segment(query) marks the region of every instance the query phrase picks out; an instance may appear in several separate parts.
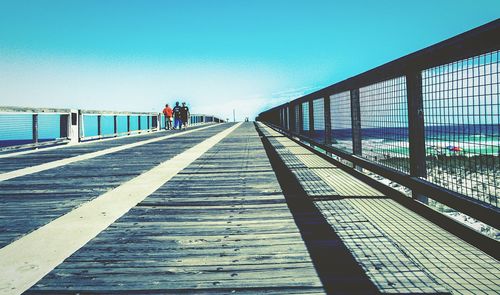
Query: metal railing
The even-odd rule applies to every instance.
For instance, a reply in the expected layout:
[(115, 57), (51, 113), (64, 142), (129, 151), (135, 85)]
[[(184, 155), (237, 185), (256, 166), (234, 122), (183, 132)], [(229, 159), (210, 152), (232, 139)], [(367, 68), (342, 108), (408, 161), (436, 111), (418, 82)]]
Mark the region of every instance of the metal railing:
[[(61, 109), (39, 108), (5, 107), (0, 107), (0, 152), (6, 152), (52, 145), (81, 142), (106, 138), (126, 136), (134, 134), (157, 131), (165, 128), (165, 120), (163, 114), (153, 113), (141, 113)], [(220, 123), (225, 121), (213, 115), (192, 114), (189, 119), (190, 125), (195, 125), (209, 123)]]
[(411, 189), (414, 198), (425, 203), (430, 198), (499, 229), (500, 178), (500, 19), (492, 22), (328, 87), (296, 99), (261, 113), (256, 120), (269, 123), (283, 132), (307, 142), (350, 162), (355, 166), (366, 169)]

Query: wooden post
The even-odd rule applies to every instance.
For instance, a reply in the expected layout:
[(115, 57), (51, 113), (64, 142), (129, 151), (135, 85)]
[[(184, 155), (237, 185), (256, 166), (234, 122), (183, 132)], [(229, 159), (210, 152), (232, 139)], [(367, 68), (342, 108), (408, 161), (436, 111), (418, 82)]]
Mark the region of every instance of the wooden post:
[(359, 95), (359, 89), (350, 90), (351, 106), (352, 131), (353, 151), (354, 154), (360, 156), (362, 155), (362, 149), (361, 126), (360, 102)]
[(300, 101), (298, 105), (299, 109), (299, 121), (298, 119), (299, 124), (299, 128), (298, 132), (299, 134), (303, 134), (304, 130), (303, 125), (303, 109), (302, 104)]
[[(353, 154), (360, 156), (362, 155), (362, 143), (361, 124), (360, 101), (359, 93), (359, 89), (350, 90), (351, 108), (352, 134), (353, 150)], [(354, 165), (354, 168), (359, 171), (363, 171), (361, 167)]]
[(289, 110), (289, 131), (294, 132), (296, 132), (295, 127), (295, 122), (296, 118), (295, 117), (295, 112), (294, 105), (291, 101), (288, 105)]
[(113, 116), (114, 124), (114, 137), (117, 137), (118, 130), (117, 121), (117, 115), (115, 115)]
[(324, 103), (324, 123), (325, 129), (324, 127), (325, 137), (325, 145), (326, 145), (330, 146), (332, 142), (331, 123), (331, 114), (330, 101), (330, 97), (326, 95), (323, 99)]
[[(408, 107), (408, 130), (410, 166), (410, 176), (427, 178), (426, 167), (425, 133), (424, 124), (424, 114), (422, 88), (422, 80), (421, 71), (417, 71), (409, 72), (406, 76), (407, 99)], [(414, 191), (412, 193), (413, 198), (423, 203), (428, 204), (428, 198)]]
[(101, 121), (102, 117), (103, 116), (99, 115), (97, 117), (97, 129), (99, 138), (103, 137), (102, 136), (102, 126)]
[(313, 137), (315, 131), (314, 128), (314, 112), (313, 105), (313, 101), (312, 99), (308, 101), (309, 111), (309, 135), (307, 136), (312, 137)]
[(130, 115), (127, 115), (127, 134), (130, 135)]
[(81, 110), (78, 110), (78, 142), (80, 142), (82, 141), (83, 131), (83, 115)]
[(36, 145), (37, 144), (39, 139), (38, 136), (38, 114), (33, 114), (32, 117), (32, 135), (33, 141)]

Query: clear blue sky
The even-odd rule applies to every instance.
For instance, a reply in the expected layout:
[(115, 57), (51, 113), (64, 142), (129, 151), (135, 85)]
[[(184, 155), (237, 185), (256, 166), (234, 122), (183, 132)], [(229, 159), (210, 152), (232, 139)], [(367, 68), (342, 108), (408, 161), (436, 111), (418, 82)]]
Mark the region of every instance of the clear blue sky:
[(191, 103), (193, 111), (215, 113), (229, 117), (234, 107), (240, 117), (253, 116), (264, 108), (331, 84), (493, 20), (500, 16), (500, 0), (452, 1), (427, 0), (415, 1), (334, 1), (229, 0), (101, 1), (84, 0), (50, 1), (0, 0), (0, 105), (36, 106), (148, 111), (159, 110), (164, 102), (172, 102), (179, 98)]

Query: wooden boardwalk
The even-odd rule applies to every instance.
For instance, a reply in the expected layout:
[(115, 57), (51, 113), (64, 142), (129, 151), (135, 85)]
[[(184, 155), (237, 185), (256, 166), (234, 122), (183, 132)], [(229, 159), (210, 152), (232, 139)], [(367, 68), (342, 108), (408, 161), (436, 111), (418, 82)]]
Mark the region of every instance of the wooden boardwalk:
[(338, 235), (368, 276), (382, 293), (442, 293), (465, 294), (500, 294), (500, 263), (495, 259), (396, 202), (392, 199), (316, 155), (310, 150), (264, 125), (259, 123), (259, 128), (279, 157), (300, 184), (305, 193), (319, 210)]
[[(263, 294), (412, 293), (498, 294), (500, 290), (500, 266), (498, 261), (402, 206), (389, 197), (289, 139), (261, 124), (243, 123), (200, 126), (184, 132), (162, 132), (8, 156), (0, 156), (0, 284), (0, 294), (130, 293), (141, 294)], [(257, 130), (264, 136), (264, 146)]]
[[(258, 135), (252, 122), (240, 126), (104, 230), (33, 285), (26, 293), (76, 293), (81, 292), (102, 293), (191, 293), (296, 294), (324, 294), (323, 287), (292, 217)], [(0, 234), (1, 240), (5, 246), (18, 238), (68, 212), (85, 202), (90, 202), (100, 195), (182, 152), (230, 126), (225, 124), (200, 131), (40, 172), (0, 182), (2, 189), (2, 229), (10, 229)]]

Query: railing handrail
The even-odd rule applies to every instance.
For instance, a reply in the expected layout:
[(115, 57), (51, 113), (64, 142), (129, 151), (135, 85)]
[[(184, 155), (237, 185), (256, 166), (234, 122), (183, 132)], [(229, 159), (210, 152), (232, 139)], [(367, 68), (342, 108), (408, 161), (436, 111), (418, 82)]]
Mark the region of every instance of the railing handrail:
[[(500, 18), (489, 23), (357, 75), (314, 92), (292, 100), (260, 113), (257, 119), (276, 126), (304, 140), (308, 140), (350, 162), (412, 189), (413, 197), (425, 203), (428, 195), (433, 199), (498, 229), (500, 221), (500, 210), (496, 201), (488, 201), (487, 196), (483, 198), (474, 197), (473, 193), (461, 189), (471, 189), (472, 184), (468, 187), (451, 181), (452, 188), (426, 177), (429, 170), (427, 162), (426, 128), (433, 125), (432, 117), (424, 118), (424, 74), (429, 70), (454, 63), (460, 63), (475, 69), (480, 65), (488, 62), (479, 58), (490, 55), (490, 63), (498, 63), (498, 51), (500, 47)], [(397, 138), (396, 142), (407, 142), (407, 152), (396, 152), (394, 158), (401, 156), (405, 163), (396, 165), (405, 165), (401, 170), (393, 169), (388, 165), (376, 165), (365, 153), (370, 147), (369, 143), (365, 151), (361, 140), (370, 139), (370, 135), (362, 135), (362, 130), (387, 128), (404, 127), (408, 133)], [(348, 152), (332, 147), (332, 122), (335, 118), (330, 109), (331, 105), (335, 106), (333, 95), (347, 92), (349, 105), (344, 107), (349, 118), (349, 126), (352, 136), (352, 149)], [(399, 103), (395, 99), (401, 98), (396, 94), (386, 95), (387, 99), (394, 98), (389, 107), (397, 108), (398, 112), (390, 113), (383, 122), (369, 122), (378, 114), (372, 114), (367, 106), (371, 102), (366, 98), (375, 97), (382, 102), (377, 94), (370, 94), (368, 87), (378, 83), (396, 80), (385, 88), (394, 93), (404, 88), (404, 98)], [(323, 110), (314, 114), (314, 100), (323, 99)], [(497, 104), (489, 101), (490, 112), (485, 115), (493, 118)], [(468, 119), (472, 115), (477, 117), (480, 113), (473, 109), (470, 113), (466, 112), (459, 115)], [(493, 185), (493, 189), (484, 189), (485, 194), (495, 190), (498, 186), (495, 181), (481, 185)], [(318, 118), (323, 120), (323, 126), (316, 130), (313, 121)], [(471, 97), (480, 93), (476, 90), (473, 94), (462, 94), (474, 104)], [(432, 96), (425, 92), (425, 103), (429, 103)], [(326, 133), (315, 139), (315, 131), (322, 131)], [(431, 116), (436, 116), (431, 110), (442, 105), (429, 106)], [(389, 135), (378, 135), (383, 139), (392, 140)], [(438, 122), (445, 126), (452, 125), (443, 120)], [(435, 165), (433, 172), (439, 173), (440, 167)], [(399, 122), (390, 122), (391, 114)], [(404, 119), (399, 119), (402, 114), (402, 110), (406, 112)], [(438, 139), (430, 139), (430, 145), (434, 144)], [(476, 120), (471, 123), (467, 120), (467, 125), (475, 125)], [(484, 172), (484, 177), (495, 177)], [(484, 122), (499, 122), (492, 119)], [(360, 105), (361, 100), (364, 104), (364, 110)], [(482, 104), (475, 102), (475, 108)], [(449, 141), (447, 137), (438, 140)], [(481, 152), (473, 155), (484, 156)], [(399, 127), (400, 121), (406, 123)], [(397, 149), (403, 145), (394, 145)], [(374, 158), (381, 156), (381, 151)], [(490, 75), (498, 75), (496, 71)], [(378, 108), (386, 106), (378, 104)], [(491, 147), (494, 143), (485, 146)]]
[[(6, 139), (3, 143), (5, 146), (0, 147), (0, 152), (24, 149), (36, 148), (53, 144), (67, 143), (74, 144), (79, 142), (114, 137), (158, 131), (163, 129), (165, 121), (161, 112), (129, 112), (71, 109), (44, 108), (14, 107), (10, 106), (0, 106), (0, 115), (6, 115), (12, 118), (16, 117), (27, 118), (31, 118), (24, 120), (23, 130), (27, 132), (26, 123), (30, 124), (31, 138), (27, 138), (26, 133), (22, 136), (18, 138), (10, 138), (8, 134)], [(189, 123), (195, 125), (209, 123), (221, 123), (225, 121), (214, 115), (200, 114), (190, 114), (189, 119)], [(45, 137), (39, 138), (40, 133), (47, 130), (47, 125), (42, 125), (46, 127), (41, 130), (39, 126), (39, 121), (42, 120), (46, 123), (47, 116), (55, 116), (59, 121), (57, 124), (51, 117), (53, 132), (48, 139), (47, 133), (43, 133)], [(15, 131), (15, 121), (4, 129), (4, 131)], [(90, 132), (87, 133), (86, 124), (90, 124)], [(126, 124), (120, 123), (118, 119), (122, 120), (126, 118)], [(104, 129), (104, 120), (106, 120), (108, 129)], [(109, 122), (110, 117), (113, 121), (110, 126)]]
[[(3, 106), (2, 106), (0, 106), (0, 113), (58, 113), (62, 114), (69, 113), (77, 109), (55, 108), (48, 108), (40, 107), (36, 108), (30, 107)], [(80, 111), (84, 114), (109, 115), (156, 115), (158, 112), (137, 112), (121, 111), (99, 110), (91, 110), (81, 109)]]

